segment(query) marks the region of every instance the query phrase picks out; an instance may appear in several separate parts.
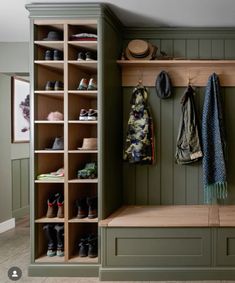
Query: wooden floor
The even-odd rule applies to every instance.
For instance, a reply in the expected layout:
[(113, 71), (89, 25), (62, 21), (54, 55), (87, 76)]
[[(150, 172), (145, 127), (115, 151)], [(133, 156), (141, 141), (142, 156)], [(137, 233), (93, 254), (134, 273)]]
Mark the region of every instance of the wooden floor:
[[(29, 218), (25, 218), (18, 221), (17, 222), (16, 228), (4, 233), (0, 234), (0, 283), (9, 283), (14, 282), (8, 279), (7, 272), (10, 267), (17, 266), (22, 270), (23, 274), (22, 278), (15, 282), (26, 283), (61, 283), (95, 283), (100, 281), (96, 278), (57, 278), (55, 277), (51, 278), (39, 277), (41, 278), (29, 277), (27, 275), (27, 267), (29, 263)], [(235, 282), (235, 281), (190, 281), (191, 283), (204, 282), (213, 282), (217, 283), (221, 282), (225, 283), (230, 282)], [(134, 281), (137, 283), (142, 281)], [(190, 282), (188, 281), (184, 281), (184, 283)], [(113, 282), (111, 281), (105, 281), (108, 282)], [(130, 282), (129, 280), (125, 282)], [(155, 282), (160, 282), (159, 280)], [(178, 281), (173, 281), (175, 283)]]

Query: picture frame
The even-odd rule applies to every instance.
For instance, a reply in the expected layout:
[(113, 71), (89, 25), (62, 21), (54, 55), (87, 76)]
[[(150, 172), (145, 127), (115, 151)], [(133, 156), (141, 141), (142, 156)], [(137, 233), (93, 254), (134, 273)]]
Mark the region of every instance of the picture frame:
[(25, 143), (29, 142), (30, 136), (30, 100), (29, 102), (30, 96), (30, 86), (29, 81), (26, 80), (18, 77), (13, 76), (15, 77), (11, 77), (11, 89), (12, 111), (12, 143)]

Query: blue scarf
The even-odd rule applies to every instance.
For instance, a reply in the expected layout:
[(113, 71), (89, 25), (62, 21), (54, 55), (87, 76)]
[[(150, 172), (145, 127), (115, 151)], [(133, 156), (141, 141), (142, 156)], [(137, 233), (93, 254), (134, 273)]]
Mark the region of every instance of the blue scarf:
[(227, 197), (227, 180), (226, 176), (225, 153), (225, 142), (223, 122), (220, 97), (220, 89), (218, 76), (214, 73), (209, 77), (205, 91), (205, 95), (202, 118), (202, 139), (203, 155), (204, 155), (202, 163), (203, 167), (204, 198), (206, 203), (213, 203), (217, 201), (217, 199), (223, 199)]

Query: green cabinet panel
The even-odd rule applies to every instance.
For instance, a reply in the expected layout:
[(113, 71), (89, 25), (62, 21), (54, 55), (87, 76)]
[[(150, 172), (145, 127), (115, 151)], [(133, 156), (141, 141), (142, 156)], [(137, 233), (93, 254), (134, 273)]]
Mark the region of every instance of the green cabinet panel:
[(107, 254), (107, 266), (128, 266), (157, 267), (204, 266), (210, 266), (211, 262), (211, 233), (210, 229), (204, 228), (200, 229), (196, 228), (132, 228), (107, 228), (106, 243), (102, 243), (105, 245)]
[(222, 228), (217, 230), (216, 249), (217, 250), (216, 257), (216, 265), (219, 266), (235, 266), (235, 228)]

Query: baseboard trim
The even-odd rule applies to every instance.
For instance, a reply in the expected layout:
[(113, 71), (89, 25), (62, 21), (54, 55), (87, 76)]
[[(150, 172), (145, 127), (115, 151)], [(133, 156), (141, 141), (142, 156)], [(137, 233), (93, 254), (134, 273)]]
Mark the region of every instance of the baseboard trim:
[(20, 208), (21, 209), (14, 210), (12, 214), (13, 214), (13, 215), (16, 219), (21, 218), (27, 215), (28, 213), (29, 215), (29, 206), (27, 206)]
[(15, 218), (12, 218), (10, 219), (0, 223), (0, 233), (2, 233), (14, 228), (15, 228)]
[(202, 268), (130, 268), (109, 268), (100, 268), (100, 275), (99, 279), (102, 281), (178, 281), (211, 280), (234, 280), (235, 276), (235, 268), (230, 267), (218, 268), (220, 267)]
[(30, 264), (28, 268), (28, 276), (37, 277), (56, 277), (54, 276), (61, 277), (98, 277), (99, 275), (99, 265), (92, 265), (66, 264), (43, 264), (39, 263), (41, 264)]

